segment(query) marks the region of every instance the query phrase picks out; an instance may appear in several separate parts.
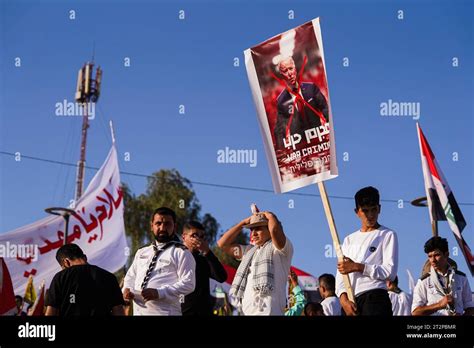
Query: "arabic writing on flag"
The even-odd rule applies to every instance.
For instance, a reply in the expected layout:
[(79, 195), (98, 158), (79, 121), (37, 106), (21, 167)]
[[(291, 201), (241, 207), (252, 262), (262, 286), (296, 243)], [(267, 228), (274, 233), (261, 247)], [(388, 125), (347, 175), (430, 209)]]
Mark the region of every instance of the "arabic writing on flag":
[[(88, 262), (114, 273), (126, 263), (128, 250), (125, 235), (123, 216), (123, 195), (120, 185), (120, 180), (116, 149), (113, 145), (105, 162), (93, 178), (83, 195), (76, 205), (75, 212), (70, 218), (67, 242), (78, 244), (87, 256)], [(55, 274), (61, 270), (55, 258), (56, 252), (64, 243), (64, 232), (65, 224), (62, 216), (49, 216), (34, 223), (0, 235), (0, 252), (9, 268), (15, 293), (23, 295), (30, 275), (39, 283), (44, 280), (47, 288)]]

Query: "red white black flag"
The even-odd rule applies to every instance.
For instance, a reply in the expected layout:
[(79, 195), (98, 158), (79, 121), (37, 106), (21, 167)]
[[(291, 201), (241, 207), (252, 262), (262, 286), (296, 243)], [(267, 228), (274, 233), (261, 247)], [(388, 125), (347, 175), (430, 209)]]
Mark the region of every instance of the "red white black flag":
[(431, 221), (447, 221), (462, 251), (472, 275), (474, 275), (474, 258), (469, 247), (462, 236), (462, 232), (466, 225), (466, 222), (451, 190), (419, 125), (417, 124), (418, 135), (419, 139), (422, 166), (428, 205)]

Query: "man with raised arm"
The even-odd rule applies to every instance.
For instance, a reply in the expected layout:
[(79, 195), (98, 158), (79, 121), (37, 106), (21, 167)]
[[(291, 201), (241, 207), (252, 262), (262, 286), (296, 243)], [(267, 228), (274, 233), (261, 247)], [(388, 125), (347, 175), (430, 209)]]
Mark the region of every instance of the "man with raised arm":
[[(276, 215), (270, 212), (255, 212), (252, 216), (243, 220), (228, 230), (220, 239), (217, 244), (223, 251), (241, 261), (232, 285), (230, 293), (244, 315), (283, 315), (286, 304), (286, 284), (293, 254), (293, 246), (285, 234), (282, 226)], [(250, 237), (254, 245), (243, 245), (233, 244), (236, 238), (243, 228), (250, 228)]]

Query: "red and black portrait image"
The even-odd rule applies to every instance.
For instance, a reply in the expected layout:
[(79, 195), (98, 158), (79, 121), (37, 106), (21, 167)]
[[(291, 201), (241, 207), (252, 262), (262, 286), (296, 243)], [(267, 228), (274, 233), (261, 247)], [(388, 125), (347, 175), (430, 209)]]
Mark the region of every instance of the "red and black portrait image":
[(296, 179), (318, 174), (328, 170), (330, 166), (329, 142), (330, 124), (328, 94), (324, 62), (316, 37), (312, 21), (301, 26), (274, 37), (257, 46), (251, 48), (252, 56), (265, 109), (274, 149), (283, 183)]

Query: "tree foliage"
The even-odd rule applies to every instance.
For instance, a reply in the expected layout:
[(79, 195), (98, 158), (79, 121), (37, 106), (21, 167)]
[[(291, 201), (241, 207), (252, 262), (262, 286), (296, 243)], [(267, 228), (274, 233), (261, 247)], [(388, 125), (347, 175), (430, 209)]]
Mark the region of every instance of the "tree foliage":
[[(231, 256), (222, 251), (219, 247), (215, 246), (211, 249), (221, 262), (222, 263), (226, 264), (235, 268), (238, 268), (240, 261), (237, 260)], [(248, 244), (248, 235), (243, 232), (239, 233), (239, 234), (234, 242), (236, 244)]]
[[(122, 188), (124, 197), (124, 218), (126, 234), (131, 248), (129, 258), (128, 265), (130, 264), (138, 248), (149, 243), (152, 237), (150, 226), (150, 220), (152, 212), (158, 207), (165, 206), (174, 210), (177, 215), (177, 234), (181, 235), (184, 224), (190, 220), (197, 220), (201, 222), (205, 228), (206, 234), (206, 239), (214, 252), (221, 262), (236, 268), (240, 263), (230, 256), (221, 251), (215, 244), (219, 231), (221, 235), (219, 222), (209, 213), (201, 214), (202, 208), (189, 180), (182, 176), (176, 169), (168, 170), (163, 169), (154, 173), (149, 177), (145, 193), (136, 196), (126, 184), (122, 184)], [(235, 243), (240, 244), (246, 244), (248, 239), (247, 235), (242, 232), (238, 236)]]
[(206, 232), (206, 238), (210, 245), (214, 244), (219, 229), (219, 225), (217, 221), (209, 212), (201, 216), (201, 206), (189, 180), (181, 175), (176, 169), (166, 170), (163, 169), (152, 174), (148, 179), (147, 187), (145, 193), (137, 196), (131, 192), (130, 188), (126, 184), (122, 184), (124, 199), (124, 218), (126, 234), (131, 246), (129, 261), (130, 263), (138, 248), (150, 242), (152, 236), (150, 228), (150, 220), (152, 212), (158, 207), (165, 206), (174, 210), (177, 215), (177, 232), (180, 236), (184, 223), (190, 220), (198, 220), (204, 225)]

